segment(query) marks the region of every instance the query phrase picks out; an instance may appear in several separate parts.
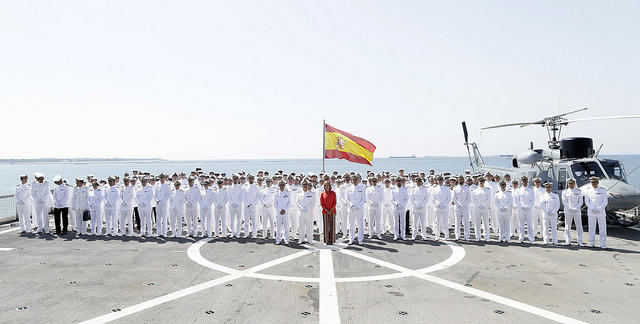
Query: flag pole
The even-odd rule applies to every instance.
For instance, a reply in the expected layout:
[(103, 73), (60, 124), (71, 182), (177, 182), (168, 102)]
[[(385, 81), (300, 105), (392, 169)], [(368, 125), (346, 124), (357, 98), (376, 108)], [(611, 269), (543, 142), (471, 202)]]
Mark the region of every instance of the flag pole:
[(322, 170), (323, 174), (325, 170), (325, 152), (326, 142), (325, 144), (326, 138), (326, 128), (325, 121), (323, 118), (323, 125), (322, 136), (323, 140), (322, 155)]

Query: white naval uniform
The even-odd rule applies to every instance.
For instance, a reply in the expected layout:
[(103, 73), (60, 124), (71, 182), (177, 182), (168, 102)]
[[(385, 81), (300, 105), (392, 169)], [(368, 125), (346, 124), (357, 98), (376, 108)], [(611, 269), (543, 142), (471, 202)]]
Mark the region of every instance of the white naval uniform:
[(187, 236), (198, 236), (198, 214), (200, 194), (200, 190), (194, 185), (185, 192), (186, 214), (185, 214), (187, 229)]
[(87, 233), (87, 222), (83, 221), (83, 214), (85, 210), (89, 210), (88, 200), (89, 192), (88, 188), (84, 186), (78, 187), (77, 186), (73, 188), (71, 203), (70, 214), (72, 218), (75, 218), (76, 229), (78, 233), (83, 235)]
[(136, 197), (136, 190), (134, 186), (130, 185), (123, 188), (121, 192), (120, 198), (119, 215), (119, 235), (125, 235), (130, 236), (134, 234), (133, 227), (133, 209)]
[(407, 205), (409, 202), (409, 194), (408, 190), (406, 186), (402, 186), (397, 188), (393, 190), (392, 197), (392, 202), (394, 206), (394, 213), (392, 225), (394, 237), (393, 239), (397, 240), (399, 236), (402, 240), (406, 240), (406, 215)]
[(518, 243), (522, 243), (524, 238), (525, 220), (527, 227), (527, 233), (530, 243), (534, 244), (535, 240), (535, 236), (533, 228), (533, 207), (535, 203), (535, 194), (532, 187), (528, 187), (521, 186), (523, 187), (518, 188), (518, 194), (519, 204), (520, 208), (518, 212), (519, 224), (519, 238)]
[(371, 186), (366, 189), (366, 197), (368, 204), (368, 216), (369, 238), (372, 238), (374, 232), (377, 238), (381, 239), (382, 229), (383, 231), (382, 222), (382, 205), (384, 198), (384, 191), (381, 187), (377, 186)]
[(21, 232), (31, 232), (31, 221), (32, 201), (31, 186), (28, 182), (24, 184), (20, 184), (16, 187), (15, 198), (16, 208)]
[(185, 191), (181, 190), (175, 190), (172, 194), (169, 201), (170, 209), (170, 215), (169, 226), (172, 232), (173, 237), (181, 237), (182, 233), (182, 219), (185, 208)]
[(248, 184), (244, 192), (243, 198), (244, 208), (244, 213), (243, 217), (244, 223), (244, 233), (243, 237), (249, 237), (249, 226), (251, 223), (252, 237), (256, 238), (257, 234), (258, 226), (259, 221), (257, 213), (257, 207), (259, 203), (260, 199), (260, 190), (256, 184)]
[(217, 189), (214, 193), (214, 198), (213, 203), (215, 208), (214, 213), (214, 220), (213, 225), (214, 231), (214, 235), (218, 235), (225, 238), (228, 234), (227, 213), (227, 204), (229, 199), (228, 195), (228, 191), (226, 187), (222, 187)]
[(102, 191), (99, 187), (93, 190), (88, 197), (88, 203), (91, 216), (90, 225), (90, 234), (95, 235), (102, 235), (102, 222), (103, 204), (103, 200)]
[(510, 237), (514, 236), (519, 230), (520, 225), (519, 224), (519, 219), (518, 214), (521, 207), (520, 204), (519, 191), (512, 186), (507, 190), (511, 192), (512, 196), (512, 208), (510, 226)]
[(348, 231), (349, 206), (347, 197), (348, 193), (353, 184), (349, 183), (348, 184), (344, 184), (340, 186), (341, 189), (339, 198), (337, 195), (337, 199), (341, 200), (341, 214), (340, 218), (335, 222), (340, 224), (340, 229), (343, 238), (347, 236)]
[(501, 242), (503, 241), (510, 242), (510, 230), (511, 214), (513, 207), (513, 197), (511, 193), (512, 192), (499, 190), (499, 191), (495, 193), (494, 200), (494, 205), (496, 208), (496, 212), (499, 230), (498, 233), (498, 241)]
[(427, 188), (423, 186), (416, 186), (411, 190), (410, 196), (413, 209), (413, 214), (414, 220), (412, 234), (412, 238), (416, 239), (419, 227), (422, 230), (421, 235), (424, 240), (428, 239), (427, 238), (426, 208), (428, 203), (431, 198)]
[(207, 188), (200, 197), (200, 212), (201, 224), (203, 236), (208, 237), (212, 237), (212, 210), (211, 210), (213, 202), (214, 196), (213, 190), (211, 188)]
[(295, 208), (296, 200), (298, 195), (301, 191), (301, 186), (294, 184), (289, 186), (289, 190), (291, 198), (291, 205), (295, 207), (290, 209), (289, 214), (291, 230), (291, 236), (294, 237), (297, 235), (299, 226), (299, 220), (300, 214), (298, 208)]
[(448, 186), (443, 185), (435, 188), (433, 194), (433, 199), (435, 207), (435, 229), (434, 231), (435, 239), (439, 240), (440, 230), (444, 230), (444, 236), (445, 240), (449, 239), (448, 210), (452, 200), (452, 196), (451, 191)]
[(358, 243), (362, 245), (364, 238), (364, 213), (363, 207), (366, 200), (366, 190), (362, 183), (357, 184), (359, 185), (354, 185), (349, 191), (347, 197), (350, 208), (349, 213), (349, 244), (353, 243), (355, 232), (356, 226), (358, 229)]
[(544, 244), (548, 244), (549, 240), (549, 227), (551, 227), (551, 231), (552, 235), (551, 239), (553, 244), (556, 245), (558, 244), (557, 235), (557, 220), (558, 212), (560, 205), (560, 197), (556, 193), (552, 192), (549, 193), (545, 192), (545, 194), (541, 196), (541, 208), (543, 212), (542, 217), (542, 232), (543, 240)]
[(166, 183), (159, 183), (155, 189), (154, 193), (155, 197), (156, 205), (156, 230), (158, 235), (167, 236), (167, 225), (169, 209), (169, 200), (172, 194), (171, 189), (169, 184), (165, 182)]
[(230, 217), (230, 224), (233, 237), (239, 238), (242, 221), (242, 203), (244, 194), (244, 190), (241, 184), (233, 184), (228, 188), (229, 208), (228, 206)]
[[(291, 206), (291, 201), (290, 192), (286, 190), (279, 190), (274, 196), (273, 200), (274, 206), (276, 213), (276, 244), (280, 244), (280, 243), (284, 238), (285, 244), (289, 244), (289, 230), (290, 226), (289, 221), (289, 210)], [(284, 214), (281, 212), (284, 211)]]
[(52, 196), (49, 190), (49, 184), (46, 180), (41, 183), (36, 181), (32, 184), (31, 188), (31, 192), (34, 203), (34, 216), (35, 216), (38, 228), (37, 233), (49, 233), (49, 218), (48, 214), (50, 205), (51, 207)]
[(494, 203), (495, 194), (499, 191), (499, 185), (494, 181), (487, 181), (484, 186), (490, 188), (490, 204), (488, 205), (489, 209), (488, 213), (489, 217), (489, 222), (490, 226), (494, 233), (498, 233), (499, 227), (499, 222), (497, 218), (497, 209)]
[(306, 241), (312, 244), (313, 240), (313, 236), (314, 232), (313, 225), (314, 214), (316, 202), (315, 194), (309, 190), (305, 191), (301, 191), (298, 195), (296, 201), (296, 205), (298, 209), (300, 214), (299, 221), (299, 243)]
[(454, 214), (454, 220), (455, 238), (456, 240), (460, 239), (460, 224), (463, 223), (464, 239), (469, 241), (470, 235), (470, 221), (469, 204), (471, 200), (471, 192), (469, 188), (465, 183), (461, 185), (457, 185), (453, 190), (453, 196), (454, 208), (453, 206)]
[(582, 236), (583, 236), (582, 219), (581, 210), (583, 203), (583, 195), (581, 190), (574, 187), (574, 189), (567, 188), (562, 193), (562, 200), (565, 218), (565, 245), (570, 245), (571, 241), (571, 225), (575, 222), (577, 237), (577, 243), (581, 246), (583, 245)]
[(103, 193), (104, 197), (104, 210), (106, 222), (106, 235), (115, 235), (117, 232), (117, 221), (118, 215), (117, 211), (118, 203), (120, 199), (120, 193), (118, 188), (115, 185), (110, 187)]
[(588, 221), (589, 229), (589, 246), (593, 247), (595, 243), (595, 231), (596, 223), (598, 227), (600, 239), (600, 244), (601, 248), (606, 248), (606, 239), (607, 235), (606, 220), (606, 211), (605, 209), (608, 203), (608, 194), (603, 188), (599, 187), (595, 188), (592, 187), (584, 190), (585, 203), (587, 206)]
[(390, 231), (393, 223), (393, 188), (390, 186), (389, 188), (383, 187), (383, 197), (384, 195), (382, 206), (382, 215), (381, 219), (382, 219), (381, 223), (384, 227), (383, 232)]
[(485, 241), (489, 241), (490, 232), (489, 227), (489, 214), (489, 207), (491, 196), (489, 187), (482, 187), (478, 186), (472, 193), (472, 199), (475, 206), (474, 221), (475, 240), (480, 242), (481, 232), (481, 222), (482, 224), (485, 240)]
[[(274, 206), (274, 202), (275, 196), (278, 191), (279, 190), (271, 186), (261, 189), (261, 202), (263, 230), (263, 238), (268, 237), (267, 233), (268, 227), (272, 237), (274, 233), (274, 228), (273, 226), (276, 219), (276, 210)], [(289, 237), (289, 229), (288, 226), (285, 230), (285, 235)], [(287, 216), (291, 219), (290, 215)]]
[(535, 199), (533, 211), (532, 216), (533, 231), (534, 239), (537, 234), (541, 232), (540, 230), (541, 222), (542, 224), (543, 211), (541, 207), (541, 198), (546, 192), (543, 186), (537, 187), (534, 186), (533, 189), (535, 195)]
[(154, 197), (153, 190), (149, 184), (143, 187), (137, 195), (136, 200), (138, 204), (138, 209), (140, 217), (141, 222), (140, 233), (141, 236), (150, 235), (153, 233), (151, 212), (152, 210), (151, 202)]

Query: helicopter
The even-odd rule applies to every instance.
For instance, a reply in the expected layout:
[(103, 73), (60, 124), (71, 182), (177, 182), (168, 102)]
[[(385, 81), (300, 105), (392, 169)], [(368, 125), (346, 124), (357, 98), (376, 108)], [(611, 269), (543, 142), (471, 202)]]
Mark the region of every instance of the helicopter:
[(576, 186), (583, 191), (590, 186), (589, 177), (594, 176), (599, 178), (599, 186), (607, 190), (608, 198), (607, 213), (611, 222), (619, 222), (616, 212), (628, 211), (640, 205), (640, 192), (627, 182), (627, 176), (623, 164), (618, 160), (597, 158), (600, 150), (594, 151), (593, 139), (586, 137), (570, 137), (559, 140), (562, 127), (571, 123), (607, 119), (619, 119), (640, 118), (640, 115), (598, 117), (569, 120), (564, 116), (586, 110), (587, 108), (580, 109), (530, 122), (512, 123), (480, 128), (484, 130), (514, 126), (526, 127), (532, 125), (540, 125), (547, 128), (549, 139), (547, 148), (534, 150), (532, 141), (529, 149), (518, 153), (512, 159), (512, 168), (486, 165), (476, 143), (469, 141), (466, 123), (462, 122), (464, 137), (470, 161), (470, 165), (475, 172), (504, 174), (508, 173), (517, 179), (525, 175), (530, 179), (537, 177), (541, 179), (543, 183), (548, 182), (552, 184), (553, 191), (559, 195), (567, 186), (567, 180), (571, 178), (575, 180)]

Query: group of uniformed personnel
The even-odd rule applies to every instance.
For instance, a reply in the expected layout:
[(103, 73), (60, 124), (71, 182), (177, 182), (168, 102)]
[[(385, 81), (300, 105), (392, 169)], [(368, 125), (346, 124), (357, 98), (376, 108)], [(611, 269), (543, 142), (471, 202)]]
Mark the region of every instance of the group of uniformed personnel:
[(565, 221), (565, 245), (571, 245), (571, 225), (575, 222), (578, 245), (583, 246), (582, 235), (581, 208), (586, 204), (589, 223), (588, 246), (595, 245), (595, 226), (599, 225), (600, 247), (606, 248), (606, 218), (607, 192), (599, 187), (597, 178), (591, 177), (591, 187), (583, 192), (576, 187), (572, 178), (560, 197), (552, 191), (551, 184), (542, 185), (540, 178), (535, 178), (533, 187), (529, 187), (527, 176), (511, 181), (507, 173), (502, 181), (498, 175), (465, 173), (465, 175), (437, 174), (431, 169), (429, 173), (391, 174), (387, 171), (377, 174), (368, 172), (364, 180), (359, 173), (352, 172), (342, 175), (335, 171), (331, 174), (285, 174), (281, 169), (270, 177), (268, 172), (258, 171), (256, 176), (239, 172), (229, 176), (212, 172), (206, 174), (199, 168), (188, 176), (185, 172), (155, 176), (147, 172), (125, 173), (121, 182), (119, 176), (109, 177), (107, 181), (97, 181), (91, 176), (76, 179), (76, 186), (72, 188), (59, 176), (52, 178), (55, 185), (52, 192), (42, 173), (35, 173), (36, 181), (29, 185), (27, 175), (20, 176), (21, 184), (17, 185), (15, 197), (21, 232), (25, 233), (36, 227), (36, 233), (49, 233), (48, 209), (53, 206), (56, 234), (67, 235), (67, 214), (71, 216), (70, 227), (80, 235), (134, 235), (134, 222), (141, 237), (155, 235), (162, 237), (180, 237), (184, 234), (190, 237), (257, 237), (260, 230), (263, 238), (274, 238), (276, 245), (297, 238), (299, 243), (313, 242), (314, 221), (321, 236), (323, 227), (319, 201), (324, 182), (329, 182), (337, 197), (335, 231), (350, 243), (363, 244), (365, 231), (370, 239), (390, 233), (394, 240), (417, 239), (418, 232), (425, 241), (430, 230), (434, 240), (449, 239), (452, 227), (455, 240), (470, 240), (471, 228), (475, 229), (475, 241), (489, 241), (492, 230), (500, 242), (510, 242), (514, 235), (521, 244), (525, 238), (534, 245), (536, 234), (541, 233), (544, 244), (557, 244), (557, 219), (560, 206), (564, 205)]

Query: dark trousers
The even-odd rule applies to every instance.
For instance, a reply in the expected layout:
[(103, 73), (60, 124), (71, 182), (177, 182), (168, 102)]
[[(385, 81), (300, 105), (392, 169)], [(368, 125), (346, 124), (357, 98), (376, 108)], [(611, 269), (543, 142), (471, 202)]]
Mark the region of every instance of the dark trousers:
[(409, 237), (410, 233), (411, 235), (410, 218), (410, 212), (408, 209), (406, 212), (406, 224), (405, 222), (406, 228), (405, 227), (406, 232), (406, 236)]
[[(68, 222), (68, 217), (69, 209), (70, 208), (67, 207), (63, 208), (54, 208), (54, 217), (56, 232), (56, 234), (66, 233), (67, 232)], [(62, 231), (60, 225), (61, 217), (62, 219), (62, 227), (63, 225)]]
[(137, 230), (140, 230), (141, 223), (139, 214), (138, 209), (138, 207), (134, 207), (133, 212), (135, 220), (135, 222)]
[(152, 215), (153, 223), (155, 226), (156, 222), (156, 207), (152, 207)]

